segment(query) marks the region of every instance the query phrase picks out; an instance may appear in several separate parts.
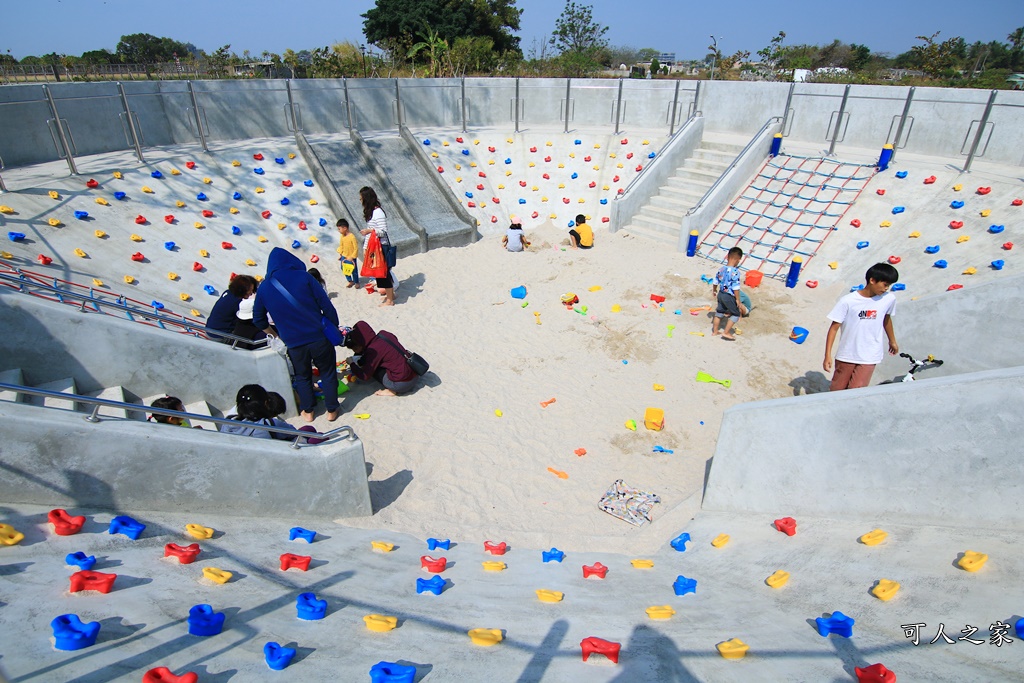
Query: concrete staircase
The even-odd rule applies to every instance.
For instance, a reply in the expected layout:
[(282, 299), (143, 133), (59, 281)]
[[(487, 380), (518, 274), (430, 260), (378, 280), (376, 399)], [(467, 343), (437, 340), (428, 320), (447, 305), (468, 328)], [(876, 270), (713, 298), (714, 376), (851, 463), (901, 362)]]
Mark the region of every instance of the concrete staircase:
[(724, 172), (743, 149), (742, 145), (705, 138), (691, 156), (685, 160), (676, 172), (644, 206), (624, 230), (676, 248), (679, 241), (679, 232), (682, 219), (689, 209), (695, 206), (707, 191)]

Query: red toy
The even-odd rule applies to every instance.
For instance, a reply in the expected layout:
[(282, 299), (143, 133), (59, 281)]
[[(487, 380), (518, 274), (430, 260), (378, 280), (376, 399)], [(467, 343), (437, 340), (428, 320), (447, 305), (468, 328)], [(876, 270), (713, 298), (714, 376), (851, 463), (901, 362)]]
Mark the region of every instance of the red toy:
[(196, 167), (196, 163), (193, 161), (189, 161), (184, 165), (190, 170), (194, 169)]
[(435, 559), (429, 556), (421, 556), (421, 568), (431, 573), (440, 573), (446, 570), (447, 559), (443, 557)]
[(194, 562), (201, 551), (201, 549), (198, 543), (193, 543), (188, 546), (183, 546), (173, 543), (167, 543), (164, 548), (164, 557), (173, 557), (177, 558), (180, 564), (190, 564)]
[(203, 210), (202, 212), (202, 216), (206, 218), (210, 218), (214, 216), (214, 212), (211, 210)]
[(507, 543), (503, 542), (495, 544), (490, 541), (484, 541), (484, 551), (492, 554), (493, 555), (504, 555), (507, 550)]
[(95, 189), (95, 188), (99, 187), (99, 182), (94, 179), (90, 179), (86, 182), (86, 186), (91, 189)]
[(591, 654), (596, 653), (603, 655), (614, 663), (618, 663), (621, 648), (621, 644), (594, 637), (588, 637), (583, 639), (580, 643), (582, 655), (582, 659), (585, 663)]
[(173, 224), (176, 220), (174, 215), (167, 215), (164, 217), (164, 221), (169, 224)]
[(80, 533), (85, 521), (85, 516), (72, 516), (63, 509), (53, 509), (48, 514), (48, 522), (53, 525), (55, 534), (62, 536), (66, 536)]
[(268, 219), (272, 216), (271, 211), (267, 210), (263, 210), (265, 211), (261, 212), (261, 216), (265, 219)]
[(199, 679), (197, 674), (193, 672), (189, 672), (179, 675), (175, 675), (166, 667), (161, 666), (147, 671), (143, 676), (142, 683), (197, 683)]
[(962, 228), (964, 224), (963, 221), (951, 221), (949, 225), (950, 229), (958, 229)]
[(309, 556), (302, 556), (289, 553), (285, 553), (280, 556), (280, 567), (282, 571), (287, 571), (288, 569), (295, 568), (303, 571), (307, 571), (312, 558)]
[(774, 525), (777, 530), (784, 533), (788, 536), (794, 536), (796, 532), (797, 524), (796, 520), (790, 517), (783, 517), (785, 518), (778, 519), (774, 521)]
[(583, 576), (585, 579), (593, 576), (600, 579), (604, 579), (608, 571), (608, 567), (599, 562), (594, 563), (596, 564), (588, 566), (586, 565), (582, 566)]
[(866, 667), (855, 667), (855, 673), (859, 683), (896, 683), (896, 675), (893, 671), (889, 670), (881, 663), (877, 663)]
[(659, 304), (664, 303), (666, 297), (658, 295), (652, 293), (650, 296), (650, 300), (655, 302)]
[(39, 254), (37, 257), (38, 262), (42, 265), (48, 265), (52, 262), (52, 258), (42, 254)]
[(110, 593), (118, 574), (103, 573), (89, 570), (83, 570), (74, 573), (70, 577), (70, 592), (73, 593), (86, 590), (97, 591), (105, 594)]
[(143, 225), (147, 223), (147, 219), (142, 215), (137, 215), (135, 219), (134, 219), (136, 224)]
[(194, 262), (192, 266), (192, 270), (196, 272), (200, 272), (205, 268), (202, 264), (198, 262)]

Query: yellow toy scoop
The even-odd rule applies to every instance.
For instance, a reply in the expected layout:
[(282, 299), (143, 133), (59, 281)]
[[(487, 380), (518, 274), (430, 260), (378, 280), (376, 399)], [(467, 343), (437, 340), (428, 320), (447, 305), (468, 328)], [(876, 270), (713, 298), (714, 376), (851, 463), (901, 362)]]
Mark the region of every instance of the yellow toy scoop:
[(713, 383), (717, 383), (727, 388), (731, 387), (731, 380), (726, 379), (724, 380), (720, 380), (715, 378), (706, 372), (698, 371), (696, 378), (697, 382)]

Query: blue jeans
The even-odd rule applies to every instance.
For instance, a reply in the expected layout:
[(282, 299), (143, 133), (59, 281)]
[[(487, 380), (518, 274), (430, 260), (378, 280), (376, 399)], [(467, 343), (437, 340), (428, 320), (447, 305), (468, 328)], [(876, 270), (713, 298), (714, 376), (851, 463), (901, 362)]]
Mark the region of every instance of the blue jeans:
[(342, 264), (353, 264), (353, 271), (352, 275), (346, 275), (345, 277), (347, 281), (353, 283), (358, 286), (359, 282), (359, 278), (357, 259), (351, 259), (351, 260), (342, 258), (341, 261)]
[(313, 412), (316, 405), (312, 377), (312, 365), (318, 369), (327, 412), (334, 412), (339, 408), (338, 391), (338, 379), (336, 369), (336, 356), (335, 347), (324, 338), (318, 341), (298, 347), (288, 349), (288, 354), (293, 366), (294, 374), (292, 378), (292, 385), (298, 395), (300, 411)]

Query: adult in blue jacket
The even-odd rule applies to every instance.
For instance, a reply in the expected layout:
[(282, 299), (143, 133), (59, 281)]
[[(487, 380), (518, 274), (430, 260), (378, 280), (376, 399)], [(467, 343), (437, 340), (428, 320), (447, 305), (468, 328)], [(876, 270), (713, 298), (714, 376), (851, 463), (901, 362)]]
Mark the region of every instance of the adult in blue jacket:
[[(328, 420), (333, 421), (339, 417), (338, 385), (335, 348), (324, 335), (320, 318), (325, 315), (335, 326), (339, 324), (338, 314), (323, 287), (308, 273), (302, 261), (291, 253), (281, 248), (274, 248), (269, 257), (265, 280), (257, 290), (253, 312), (253, 324), (271, 336), (275, 336), (268, 320), (268, 312), (273, 319), (278, 334), (288, 349), (288, 354), (293, 366), (292, 384), (298, 396), (303, 419), (311, 423), (314, 418), (315, 401), (313, 389), (312, 370), (314, 364), (319, 372)], [(278, 282), (294, 300), (294, 304), (275, 286)]]

